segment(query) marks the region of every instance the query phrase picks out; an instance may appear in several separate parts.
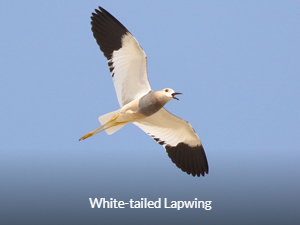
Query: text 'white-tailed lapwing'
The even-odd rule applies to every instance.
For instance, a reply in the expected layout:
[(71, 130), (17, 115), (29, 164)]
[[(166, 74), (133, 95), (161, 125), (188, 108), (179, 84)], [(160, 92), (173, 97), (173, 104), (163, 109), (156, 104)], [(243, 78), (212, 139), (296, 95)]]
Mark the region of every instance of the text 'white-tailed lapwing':
[(121, 108), (117, 110), (99, 117), (99, 121), (102, 126), (80, 138), (80, 140), (85, 139), (105, 130), (107, 134), (112, 134), (128, 123), (132, 123), (139, 127), (161, 145), (163, 145), (171, 160), (183, 171), (194, 176), (198, 176), (208, 174), (208, 165), (205, 153), (203, 147), (199, 138), (192, 127), (188, 122), (177, 117), (167, 111), (163, 106), (169, 101), (173, 99), (177, 99), (176, 95), (180, 94), (169, 88), (154, 92), (150, 86), (147, 75), (147, 61), (145, 53), (137, 41), (127, 29), (122, 24), (103, 8), (99, 6), (99, 10), (95, 9), (96, 13), (92, 13), (91, 22), (93, 34), (101, 50), (108, 61), (108, 65), (112, 76), (119, 104)]

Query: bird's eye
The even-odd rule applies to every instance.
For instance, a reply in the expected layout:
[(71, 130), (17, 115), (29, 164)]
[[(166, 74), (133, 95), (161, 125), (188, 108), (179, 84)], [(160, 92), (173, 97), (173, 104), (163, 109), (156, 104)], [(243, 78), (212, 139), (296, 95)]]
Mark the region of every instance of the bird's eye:
[(169, 90), (170, 89), (165, 89), (165, 92), (168, 92)]

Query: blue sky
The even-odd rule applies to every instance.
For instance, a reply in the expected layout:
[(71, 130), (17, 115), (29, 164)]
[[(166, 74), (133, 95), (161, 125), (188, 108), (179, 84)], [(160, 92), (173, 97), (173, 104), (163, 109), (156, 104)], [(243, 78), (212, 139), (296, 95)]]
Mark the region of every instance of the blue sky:
[[(0, 2), (0, 46), (1, 52), (0, 75), (0, 125), (0, 158), (1, 198), (0, 210), (7, 224), (17, 224), (19, 220), (36, 224), (40, 221), (56, 224), (69, 223), (78, 224), (93, 222), (115, 223), (135, 218), (137, 222), (146, 224), (161, 223), (174, 220), (179, 223), (199, 221), (208, 224), (216, 224), (221, 221), (226, 224), (281, 223), (290, 224), (299, 218), (295, 207), (299, 198), (300, 94), (300, 1), (86, 1), (15, 1)], [(182, 94), (179, 101), (171, 101), (165, 107), (174, 114), (190, 122), (198, 134), (205, 148), (211, 172), (206, 177), (194, 178), (180, 171), (170, 160), (162, 147), (133, 125), (127, 125), (111, 136), (102, 133), (78, 143), (81, 136), (98, 127), (97, 117), (119, 107), (105, 58), (99, 49), (90, 29), (90, 15), (99, 4), (123, 23), (136, 38), (147, 54), (149, 80), (153, 89), (158, 90), (169, 87)], [(169, 209), (149, 210), (112, 210), (90, 209), (89, 197), (116, 198), (122, 200), (146, 198), (152, 199), (165, 198), (172, 200), (212, 200), (212, 211), (186, 209), (179, 211)]]

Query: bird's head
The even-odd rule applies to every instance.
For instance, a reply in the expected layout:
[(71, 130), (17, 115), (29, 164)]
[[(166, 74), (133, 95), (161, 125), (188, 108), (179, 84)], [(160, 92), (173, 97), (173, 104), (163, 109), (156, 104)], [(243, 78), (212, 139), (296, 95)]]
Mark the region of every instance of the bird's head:
[(161, 97), (165, 102), (165, 103), (173, 99), (180, 100), (176, 97), (174, 96), (180, 94), (183, 94), (181, 93), (176, 93), (173, 89), (169, 88), (166, 88), (164, 89), (160, 91), (159, 90), (159, 95), (160, 93)]

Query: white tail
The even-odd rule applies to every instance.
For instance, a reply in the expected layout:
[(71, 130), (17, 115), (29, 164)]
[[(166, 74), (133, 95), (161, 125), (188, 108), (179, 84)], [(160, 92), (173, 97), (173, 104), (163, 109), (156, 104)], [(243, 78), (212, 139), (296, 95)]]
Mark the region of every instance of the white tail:
[[(120, 110), (117, 110), (106, 114), (99, 117), (98, 119), (101, 124), (102, 125), (106, 123), (118, 114)], [(106, 130), (105, 130), (108, 135), (110, 135), (122, 128), (122, 127), (127, 124), (126, 123), (122, 124), (121, 124), (110, 128)], [(114, 124), (115, 122), (113, 121), (111, 122), (105, 126), (103, 127), (105, 128), (110, 126)]]

